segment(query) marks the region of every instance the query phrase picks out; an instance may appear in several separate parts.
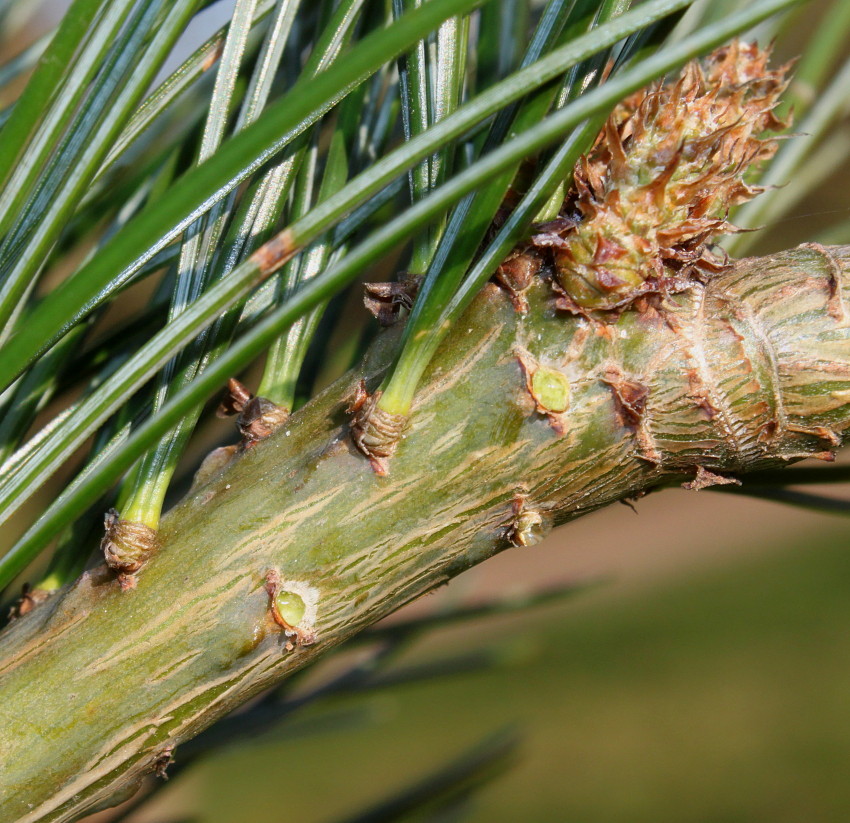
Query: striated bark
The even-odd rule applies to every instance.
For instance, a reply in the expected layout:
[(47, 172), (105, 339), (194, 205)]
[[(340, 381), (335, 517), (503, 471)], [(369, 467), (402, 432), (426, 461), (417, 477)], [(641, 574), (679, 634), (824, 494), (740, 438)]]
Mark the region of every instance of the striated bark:
[[(850, 423), (850, 249), (811, 246), (763, 259), (746, 260), (709, 282), (657, 302), (645, 299), (608, 326), (556, 312), (548, 284), (539, 280), (528, 290), (529, 313), (517, 314), (508, 296), (493, 284), (485, 289), (440, 350), (427, 374), (408, 430), (382, 478), (350, 444), (345, 408), (362, 373), (342, 380), (298, 413), (275, 435), (246, 452), (174, 509), (162, 522), (160, 550), (140, 573), (137, 588), (123, 592), (113, 573), (102, 566), (17, 621), (0, 638), (0, 753), (0, 822), (65, 821), (124, 797), (169, 751), (242, 702), (374, 621), (509, 545), (533, 543), (549, 521), (556, 524), (660, 485), (687, 481), (697, 488), (738, 473), (815, 455), (828, 458)], [(295, 592), (307, 607), (297, 626), (303, 644), (287, 636), (266, 589)], [(374, 389), (385, 359), (377, 346), (364, 366), (368, 387)]]

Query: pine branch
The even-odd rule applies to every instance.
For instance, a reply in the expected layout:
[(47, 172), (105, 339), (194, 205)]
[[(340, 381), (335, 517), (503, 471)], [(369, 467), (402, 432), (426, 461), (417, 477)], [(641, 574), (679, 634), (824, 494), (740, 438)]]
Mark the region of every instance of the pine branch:
[[(5, 762), (0, 822), (65, 821), (126, 796), (178, 746), (233, 708), (397, 608), (506, 547), (533, 543), (549, 526), (657, 487), (686, 481), (692, 489), (729, 481), (737, 473), (782, 465), (808, 455), (829, 459), (850, 423), (850, 332), (845, 321), (850, 277), (850, 248), (804, 247), (769, 258), (747, 260), (706, 283), (623, 313), (606, 327), (554, 311), (551, 284), (539, 278), (528, 290), (529, 313), (517, 313), (507, 294), (492, 284), (485, 288), (443, 344), (425, 376), (409, 429), (383, 478), (350, 445), (345, 409), (360, 377), (374, 387), (386, 368), (393, 332), (376, 343), (363, 365), (307, 405), (269, 439), (247, 450), (166, 516), (161, 532), (162, 547), (139, 573), (137, 588), (124, 592), (112, 572), (101, 565), (18, 620), (0, 638), (0, 691), (4, 714), (0, 740)], [(528, 374), (542, 368), (565, 377), (567, 419), (546, 406), (550, 394), (530, 395)]]

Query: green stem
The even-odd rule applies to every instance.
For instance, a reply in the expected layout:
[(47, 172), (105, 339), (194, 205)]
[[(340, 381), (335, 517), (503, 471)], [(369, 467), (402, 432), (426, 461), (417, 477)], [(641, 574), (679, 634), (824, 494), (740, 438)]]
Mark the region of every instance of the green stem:
[[(603, 107), (612, 104), (656, 77), (681, 65), (693, 52), (706, 50), (725, 41), (730, 32), (738, 31), (790, 4), (795, 0), (763, 0), (714, 28), (693, 37), (629, 70), (562, 109), (537, 126), (486, 155), (479, 163), (454, 177), (428, 197), (376, 231), (340, 261), (305, 286), (231, 346), (217, 362), (165, 404), (160, 415), (146, 422), (127, 442), (110, 463), (84, 481), (72, 483), (0, 561), (0, 586), (5, 586), (56, 531), (99, 496), (98, 489), (117, 478), (155, 439), (165, 433), (178, 417), (206, 397), (263, 350), (284, 329), (342, 285), (349, 282), (393, 246), (493, 175), (543, 148)], [(44, 444), (44, 456), (33, 456), (30, 464), (5, 481), (0, 504), (8, 512), (17, 509), (71, 449), (71, 441), (101, 422), (139, 380), (163, 363), (163, 351), (173, 351), (169, 338), (177, 333), (172, 329), (155, 337), (132, 358), (132, 368), (122, 369), (108, 387), (102, 387), (85, 410), (78, 408), (72, 438), (65, 430)], [(207, 326), (216, 315), (289, 258), (284, 253), (295, 238), (295, 246), (312, 241), (329, 214), (340, 214), (347, 189), (369, 186), (360, 176), (269, 243), (260, 259), (251, 257), (202, 297), (180, 319), (189, 318), (180, 333), (185, 334)]]
[[(419, 411), (387, 477), (376, 476), (362, 456), (345, 445), (344, 406), (358, 378), (379, 379), (394, 340), (379, 340), (358, 373), (348, 375), (294, 415), (290, 423), (187, 497), (161, 523), (162, 548), (139, 574), (138, 587), (126, 593), (104, 567), (94, 568), (0, 635), (0, 693), (6, 718), (0, 730), (4, 764), (0, 823), (59, 823), (126, 797), (165, 754), (229, 711), (387, 614), (508, 546), (517, 526), (517, 503), (544, 522), (562, 523), (614, 501), (672, 482), (776, 466), (825, 451), (827, 434), (841, 437), (850, 426), (850, 328), (836, 314), (832, 293), (837, 269), (841, 299), (850, 297), (850, 247), (825, 250), (805, 248), (761, 260), (753, 259), (667, 300), (663, 324), (654, 312), (624, 311), (604, 337), (587, 333), (585, 320), (552, 314), (550, 287), (541, 280), (530, 290), (528, 314), (518, 315), (502, 290), (488, 286), (471, 305), (462, 323), (447, 337), (424, 378)], [(559, 430), (534, 409), (517, 356), (518, 347), (561, 370), (570, 385), (570, 405)], [(297, 627), (318, 642), (291, 648), (270, 615), (265, 575), (279, 573), (283, 590), (299, 592), (315, 609)], [(637, 396), (647, 401), (628, 411), (622, 400)]]

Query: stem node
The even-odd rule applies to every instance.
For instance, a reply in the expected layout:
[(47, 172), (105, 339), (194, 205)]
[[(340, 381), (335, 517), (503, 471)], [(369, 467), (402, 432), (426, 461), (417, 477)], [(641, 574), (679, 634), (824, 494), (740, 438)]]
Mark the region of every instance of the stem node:
[(389, 412), (379, 407), (379, 403), (383, 393), (378, 391), (371, 395), (366, 391), (365, 382), (361, 380), (349, 409), (353, 416), (350, 428), (352, 441), (357, 449), (370, 460), (370, 464), (377, 475), (384, 476), (388, 473), (388, 460), (394, 453), (410, 420), (406, 415)]
[(140, 522), (121, 519), (117, 510), (113, 508), (107, 511), (104, 519), (105, 533), (101, 541), (101, 546), (107, 566), (118, 573), (118, 582), (123, 592), (136, 587), (136, 574), (160, 546), (156, 530)]

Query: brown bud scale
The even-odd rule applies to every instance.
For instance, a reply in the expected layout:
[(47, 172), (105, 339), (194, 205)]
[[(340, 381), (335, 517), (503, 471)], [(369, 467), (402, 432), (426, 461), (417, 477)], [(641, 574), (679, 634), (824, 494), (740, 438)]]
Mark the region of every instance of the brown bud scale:
[(32, 589), (29, 583), (25, 583), (22, 588), (21, 596), (10, 609), (8, 615), (8, 619), (10, 622), (24, 616), (32, 611), (51, 596), (54, 592), (43, 589)]
[(267, 398), (253, 395), (246, 386), (234, 378), (229, 378), (226, 392), (215, 414), (220, 417), (227, 417), (237, 415), (237, 426), (242, 437), (239, 449), (245, 450), (271, 435), (274, 431), (287, 421), (290, 415), (289, 409), (275, 403)]
[(364, 304), (368, 311), (373, 314), (381, 326), (387, 327), (397, 322), (402, 308), (409, 311), (412, 307), (423, 278), (419, 275), (403, 272), (398, 281), (369, 283), (364, 284)]
[(138, 572), (159, 547), (157, 532), (143, 523), (121, 519), (117, 510), (111, 508), (104, 517), (105, 533), (101, 541), (101, 546), (107, 566), (119, 574), (119, 580), (123, 588), (132, 588), (135, 583), (127, 578)]
[(382, 393), (379, 391), (371, 395), (367, 393), (364, 385), (361, 380), (354, 399), (349, 407), (349, 412), (354, 413), (350, 428), (352, 441), (358, 450), (368, 458), (376, 474), (383, 476), (387, 474), (389, 458), (394, 454), (408, 424), (408, 418), (404, 415), (390, 413), (380, 408), (378, 404)]

